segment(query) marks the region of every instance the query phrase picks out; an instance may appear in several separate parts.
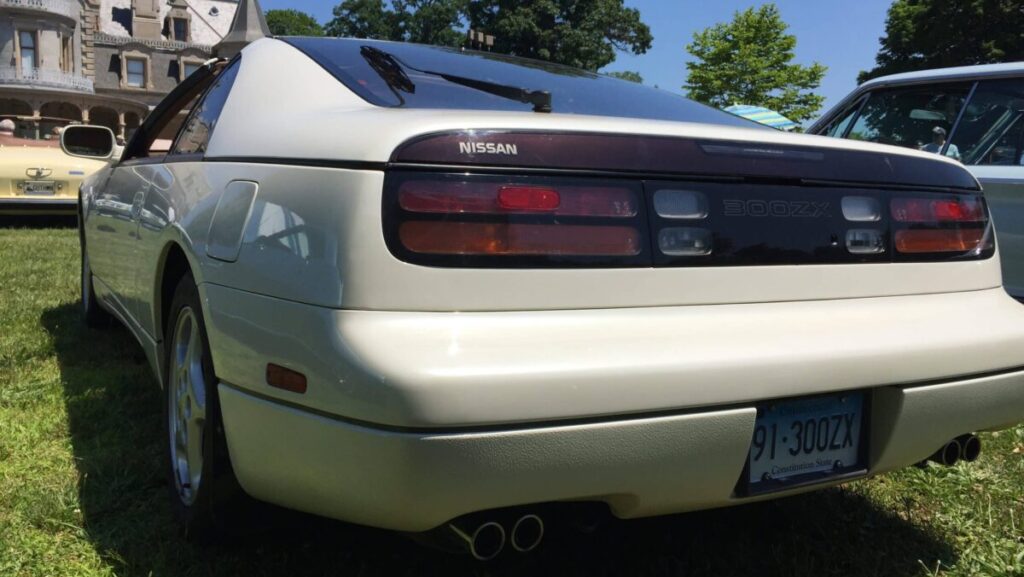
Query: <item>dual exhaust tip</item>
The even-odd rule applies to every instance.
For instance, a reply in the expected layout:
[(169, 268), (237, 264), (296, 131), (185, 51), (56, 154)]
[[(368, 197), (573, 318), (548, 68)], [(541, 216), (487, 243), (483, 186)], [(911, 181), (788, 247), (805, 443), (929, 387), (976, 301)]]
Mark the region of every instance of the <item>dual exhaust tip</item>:
[(474, 559), (481, 561), (488, 561), (495, 558), (509, 545), (517, 552), (526, 553), (536, 549), (542, 541), (544, 536), (544, 524), (541, 518), (534, 514), (527, 514), (516, 519), (508, 533), (502, 524), (493, 520), (480, 523), (474, 527), (464, 529), (455, 522), (449, 523), (448, 527), (456, 536), (464, 547)]
[(950, 441), (943, 446), (930, 457), (929, 460), (946, 466), (952, 466), (961, 460), (965, 462), (974, 462), (980, 457), (982, 447), (980, 439), (975, 434), (966, 434)]

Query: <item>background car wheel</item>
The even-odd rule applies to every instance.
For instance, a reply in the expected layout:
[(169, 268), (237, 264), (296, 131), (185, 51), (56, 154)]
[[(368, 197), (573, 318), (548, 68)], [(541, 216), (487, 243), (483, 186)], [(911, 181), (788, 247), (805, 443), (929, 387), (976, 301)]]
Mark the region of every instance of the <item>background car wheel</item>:
[(112, 316), (100, 307), (96, 298), (94, 289), (93, 278), (86, 248), (84, 233), (82, 231), (82, 219), (79, 218), (81, 265), (80, 285), (81, 289), (82, 314), (86, 326), (93, 328), (100, 328), (109, 327), (112, 323)]
[(240, 515), (249, 504), (232, 472), (220, 411), (211, 357), (197, 289), (191, 274), (186, 274), (178, 284), (173, 297), (166, 330), (165, 389), (165, 443), (172, 505), (188, 539), (195, 542), (220, 541), (233, 534)]

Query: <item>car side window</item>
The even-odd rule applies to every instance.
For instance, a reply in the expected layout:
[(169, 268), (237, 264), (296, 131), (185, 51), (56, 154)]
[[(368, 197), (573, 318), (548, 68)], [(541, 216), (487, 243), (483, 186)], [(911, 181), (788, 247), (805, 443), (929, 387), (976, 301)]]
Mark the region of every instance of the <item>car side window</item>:
[(1024, 151), (1021, 146), (1024, 135), (1024, 79), (1007, 79), (980, 82), (966, 107), (951, 139), (950, 150), (956, 150), (965, 165), (1024, 165)]
[(219, 77), (187, 119), (170, 152), (169, 156), (196, 154), (205, 154), (209, 142), (232, 87), (239, 68), (236, 61), (221, 73)]
[(854, 104), (833, 119), (821, 133), (825, 136), (842, 138), (846, 133), (846, 131), (859, 111), (864, 101), (863, 97)]
[(948, 133), (957, 119), (973, 83), (957, 83), (959, 84), (917, 86), (878, 90), (871, 93), (845, 138), (906, 147), (937, 153), (943, 148)]

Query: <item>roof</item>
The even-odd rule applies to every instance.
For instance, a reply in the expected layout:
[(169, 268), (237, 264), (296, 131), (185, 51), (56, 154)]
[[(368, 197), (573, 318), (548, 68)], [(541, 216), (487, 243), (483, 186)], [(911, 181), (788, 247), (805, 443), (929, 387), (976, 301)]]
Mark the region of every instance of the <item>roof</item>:
[(951, 80), (957, 80), (1024, 75), (1024, 62), (977, 65), (924, 70), (897, 74), (876, 78), (864, 83), (863, 87), (883, 85)]

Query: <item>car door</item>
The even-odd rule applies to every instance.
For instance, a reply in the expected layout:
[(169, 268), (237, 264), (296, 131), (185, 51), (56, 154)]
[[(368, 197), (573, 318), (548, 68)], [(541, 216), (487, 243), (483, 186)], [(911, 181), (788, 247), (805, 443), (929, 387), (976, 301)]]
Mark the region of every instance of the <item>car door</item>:
[(131, 163), (120, 163), (111, 170), (110, 177), (102, 188), (96, 192), (86, 230), (90, 251), (90, 263), (94, 276), (109, 288), (108, 302), (127, 320), (132, 320), (129, 289), (134, 277), (131, 262), (137, 234), (136, 217), (149, 186), (149, 181), (145, 175), (149, 168)]
[[(151, 329), (145, 321), (145, 304), (151, 299), (140, 292), (139, 245), (143, 221), (150, 228), (156, 220), (147, 199), (154, 186), (161, 186), (166, 172), (164, 165), (169, 149), (165, 142), (174, 135), (175, 120), (213, 81), (224, 62), (211, 62), (178, 86), (147, 118), (126, 147), (119, 162), (112, 170), (111, 178), (97, 195), (97, 207), (92, 224), (96, 250), (90, 250), (90, 263), (99, 260), (100, 269), (94, 268), (94, 274), (109, 286), (114, 295), (119, 312), (129, 321), (133, 330), (144, 332), (153, 337)], [(98, 260), (93, 254), (102, 255)]]
[(207, 181), (202, 160), (238, 70), (238, 59), (218, 72), (206, 91), (199, 97), (174, 138), (173, 144), (161, 163), (153, 166), (153, 171), (149, 176), (151, 184), (138, 213), (138, 236), (133, 256), (134, 284), (132, 290), (135, 313), (144, 329), (159, 340), (159, 335), (153, 334), (157, 331), (155, 279), (158, 273), (168, 227), (183, 224), (182, 219), (190, 219), (191, 208), (210, 196), (211, 186)]
[(1024, 298), (1024, 77), (979, 81), (950, 139), (947, 152), (954, 151), (982, 184), (995, 226), (1002, 267), (1004, 286), (1010, 294), (1018, 298)]

